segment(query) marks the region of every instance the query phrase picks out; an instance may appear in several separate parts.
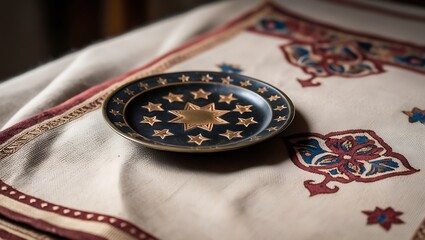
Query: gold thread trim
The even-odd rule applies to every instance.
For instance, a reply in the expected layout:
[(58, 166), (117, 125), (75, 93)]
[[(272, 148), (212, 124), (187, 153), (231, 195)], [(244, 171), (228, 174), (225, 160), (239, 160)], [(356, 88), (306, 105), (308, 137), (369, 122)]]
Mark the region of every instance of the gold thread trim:
[(260, 18), (270, 13), (273, 9), (267, 5), (263, 5), (264, 9), (224, 31), (213, 38), (209, 37), (193, 45), (162, 59), (148, 68), (139, 71), (131, 75), (119, 82), (112, 85), (90, 98), (79, 104), (75, 107), (55, 117), (46, 120), (21, 132), (1, 145), (0, 146), (0, 160), (12, 155), (29, 142), (47, 131), (63, 125), (99, 108), (107, 95), (115, 89), (124, 84), (135, 80), (145, 76), (156, 74), (163, 72), (169, 68), (230, 39), (241, 31), (254, 23)]

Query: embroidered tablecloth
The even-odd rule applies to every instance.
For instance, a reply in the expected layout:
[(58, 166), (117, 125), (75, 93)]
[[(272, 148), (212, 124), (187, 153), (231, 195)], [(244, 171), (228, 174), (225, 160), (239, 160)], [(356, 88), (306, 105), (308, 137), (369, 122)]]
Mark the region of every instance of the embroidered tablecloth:
[[(231, 2), (223, 2), (198, 9), (70, 55), (2, 84), (0, 148), (0, 237), (6, 239), (53, 239), (60, 237), (75, 239), (422, 239), (425, 235), (425, 190), (425, 133), (425, 22), (421, 16), (425, 11), (395, 4), (327, 0), (323, 1)], [(151, 150), (122, 138), (109, 128), (102, 117), (101, 104), (107, 95), (121, 85), (144, 76), (161, 72), (208, 70), (243, 74), (263, 80), (279, 88), (290, 96), (296, 108), (296, 116), (291, 126), (281, 135), (258, 145), (235, 151), (211, 154), (184, 154)], [(215, 29), (186, 41), (190, 37), (211, 28)], [(219, 82), (226, 81), (205, 76), (205, 80)], [(267, 88), (251, 90), (267, 95)], [(282, 105), (272, 111), (281, 111), (288, 106)], [(227, 77), (227, 84), (237, 84)], [(158, 86), (168, 79), (158, 79)]]

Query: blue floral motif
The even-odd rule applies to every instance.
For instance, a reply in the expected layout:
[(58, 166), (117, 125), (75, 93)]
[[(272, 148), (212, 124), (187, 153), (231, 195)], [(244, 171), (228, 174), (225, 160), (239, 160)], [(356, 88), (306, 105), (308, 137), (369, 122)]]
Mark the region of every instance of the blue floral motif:
[(425, 124), (425, 110), (422, 110), (416, 107), (411, 110), (413, 111), (403, 111), (408, 117), (409, 115), (409, 119), (408, 119), (410, 123), (421, 122), (419, 123)]
[(220, 68), (222, 72), (237, 73), (241, 73), (242, 71), (242, 70), (239, 65), (233, 64), (221, 63), (223, 64), (220, 64), (216, 65)]
[(283, 14), (282, 16), (271, 17), (260, 19), (255, 25), (248, 28), (248, 30), (259, 33), (284, 38), (290, 42), (280, 46), (287, 60), (292, 64), (300, 68), (306, 73), (311, 76), (306, 79), (297, 79), (303, 87), (319, 86), (320, 82), (314, 80), (317, 78), (323, 78), (331, 76), (340, 76), (348, 78), (354, 78), (383, 73), (385, 64), (389, 64), (415, 71), (421, 73), (425, 73), (425, 50), (423, 47), (410, 44), (370, 37), (361, 36), (347, 31), (332, 29), (325, 25), (314, 23), (288, 15)]
[(308, 134), (303, 137), (294, 137), (287, 142), (291, 148), (291, 159), (297, 166), (305, 170), (318, 174), (324, 175), (325, 179), (321, 183), (316, 183), (312, 180), (308, 180), (304, 182), (304, 186), (310, 191), (311, 196), (322, 193), (333, 193), (338, 191), (339, 187), (329, 188), (327, 182), (334, 181), (344, 183), (348, 183), (353, 181), (362, 182), (371, 182), (380, 180), (389, 177), (399, 175), (411, 174), (418, 171), (410, 166), (408, 162), (402, 155), (391, 152), (391, 148), (382, 141), (373, 131), (367, 130), (351, 130), (351, 131), (332, 133), (324, 136), (319, 134)]

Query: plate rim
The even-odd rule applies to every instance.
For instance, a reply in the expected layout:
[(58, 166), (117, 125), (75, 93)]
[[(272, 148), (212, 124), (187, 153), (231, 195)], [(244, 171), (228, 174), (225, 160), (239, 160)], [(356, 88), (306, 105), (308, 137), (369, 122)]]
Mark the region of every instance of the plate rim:
[[(111, 92), (108, 95), (104, 100), (102, 104), (102, 115), (104, 120), (110, 128), (122, 137), (147, 147), (153, 149), (171, 152), (190, 153), (206, 153), (230, 151), (248, 147), (270, 139), (280, 134), (291, 124), (294, 119), (296, 111), (293, 103), (289, 96), (281, 90), (273, 85), (262, 80), (249, 76), (243, 75), (243, 74), (223, 72), (203, 70), (193, 70), (189, 71), (168, 72), (150, 75), (138, 78), (118, 86)], [(256, 81), (266, 85), (272, 88), (284, 96), (289, 108), (288, 118), (284, 124), (279, 129), (268, 135), (262, 138), (241, 144), (231, 145), (227, 147), (213, 147), (203, 148), (199, 146), (195, 146), (187, 148), (183, 148), (176, 146), (167, 146), (146, 142), (128, 135), (123, 132), (114, 125), (107, 115), (107, 106), (113, 96), (120, 91), (130, 85), (147, 79), (159, 77), (167, 77), (163, 75), (187, 74), (191, 73), (203, 73), (208, 74), (212, 73), (217, 74), (224, 74), (230, 76), (234, 76), (241, 77)], [(256, 92), (246, 88), (244, 88), (258, 95)], [(134, 95), (128, 102), (135, 97)], [(239, 87), (241, 86), (230, 84)], [(260, 97), (264, 98), (261, 94)], [(256, 134), (251, 137), (257, 136)], [(142, 93), (136, 95), (144, 94)]]

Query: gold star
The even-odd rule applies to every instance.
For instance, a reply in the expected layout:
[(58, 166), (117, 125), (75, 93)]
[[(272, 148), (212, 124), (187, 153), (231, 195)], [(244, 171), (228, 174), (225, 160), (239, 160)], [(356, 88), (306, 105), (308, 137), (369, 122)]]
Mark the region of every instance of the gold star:
[(234, 100), (238, 100), (237, 98), (233, 98), (233, 94), (230, 94), (226, 96), (224, 95), (219, 95), (220, 98), (218, 102), (227, 102), (225, 103), (230, 104), (230, 102)]
[(254, 121), (254, 119), (255, 118), (251, 117), (246, 119), (244, 118), (238, 118), (239, 120), (239, 122), (235, 124), (240, 125), (245, 125), (243, 126), (247, 127), (251, 124), (255, 124), (259, 122)]
[(140, 137), (141, 135), (137, 133), (132, 132), (128, 132), (127, 134), (132, 137)]
[(275, 101), (281, 97), (277, 95), (273, 95), (275, 96), (271, 96), (267, 99), (269, 99), (269, 101)]
[(122, 122), (114, 122), (115, 125), (120, 127), (127, 126), (126, 123)]
[(144, 120), (140, 121), (140, 123), (146, 123), (152, 126), (157, 122), (163, 122), (155, 117), (157, 116), (151, 117), (149, 117), (143, 116)]
[(121, 115), (122, 115), (119, 111), (112, 109), (111, 108), (110, 113), (113, 114), (114, 116)]
[(169, 129), (163, 129), (161, 130), (154, 130), (154, 134), (151, 136), (157, 136), (161, 138), (162, 139), (166, 138), (165, 137), (174, 135), (173, 133), (169, 132)]
[(209, 76), (209, 74), (202, 76), (201, 81), (206, 82), (210, 82), (208, 81), (213, 80), (213, 78)]
[(282, 105), (278, 106), (275, 108), (273, 109), (279, 111), (280, 111), (287, 108), (285, 105)]
[(157, 81), (159, 84), (163, 85), (167, 84), (167, 80), (160, 77)]
[(232, 140), (234, 138), (242, 138), (241, 133), (244, 131), (236, 131), (226, 130), (226, 132), (221, 134), (218, 134), (225, 137), (226, 137), (230, 140)]
[(192, 95), (194, 95), (194, 99), (202, 98), (207, 99), (208, 99), (208, 96), (211, 95), (211, 92), (206, 92), (202, 89), (199, 89), (199, 90), (195, 92), (191, 92)]
[(245, 105), (247, 106), (240, 105), (236, 105), (235, 109), (232, 111), (240, 112), (238, 113), (243, 114), (245, 112), (253, 112), (249, 109), (253, 106), (251, 105)]
[(114, 100), (113, 98), (113, 102), (119, 104), (117, 105), (121, 104), (124, 105), (125, 104), (123, 100), (119, 98), (115, 98)]
[(128, 88), (127, 88), (123, 91), (128, 95), (134, 95), (134, 91), (133, 91)]
[(146, 83), (144, 83), (140, 82), (139, 85), (140, 88), (144, 88), (146, 91), (149, 87), (150, 86)]
[(247, 81), (241, 82), (240, 83), (241, 86), (244, 87), (251, 86), (252, 85), (248, 79)]
[(276, 120), (278, 122), (285, 121), (286, 119), (286, 117), (284, 116), (280, 116), (277, 118), (273, 120)]
[(215, 123), (216, 124), (228, 124), (228, 122), (219, 117), (229, 112), (230, 111), (224, 110), (215, 110), (215, 104), (211, 103), (202, 107), (196, 105), (188, 102), (183, 110), (170, 110), (168, 111), (177, 117), (169, 121), (171, 123), (183, 123), (185, 131), (195, 128), (200, 128), (209, 131), (211, 131)]
[(165, 110), (161, 108), (161, 105), (163, 104), (155, 104), (151, 102), (148, 102), (148, 105), (142, 106), (142, 108), (144, 108), (148, 109), (149, 112), (158, 111), (163, 111)]
[(230, 82), (234, 82), (233, 81), (232, 77), (231, 79), (230, 76), (225, 77), (227, 78), (221, 78), (223, 84), (230, 84)]
[(185, 76), (184, 73), (182, 76), (177, 79), (181, 80), (183, 82), (188, 82), (190, 77), (189, 76)]
[(188, 136), (190, 140), (189, 139), (188, 143), (196, 143), (197, 145), (201, 145), (203, 141), (211, 140), (208, 138), (206, 138), (201, 135), (203, 134), (199, 134), (195, 136), (189, 135)]
[(258, 88), (257, 92), (262, 93), (267, 92), (268, 91), (266, 87), (261, 87), (263, 88)]
[(265, 129), (270, 132), (278, 130), (277, 129), (277, 127), (272, 127)]
[(181, 94), (174, 94), (170, 92), (169, 94), (168, 92), (168, 96), (162, 98), (167, 100), (170, 102), (168, 103), (177, 102), (183, 102), (183, 98), (182, 100), (183, 95)]

